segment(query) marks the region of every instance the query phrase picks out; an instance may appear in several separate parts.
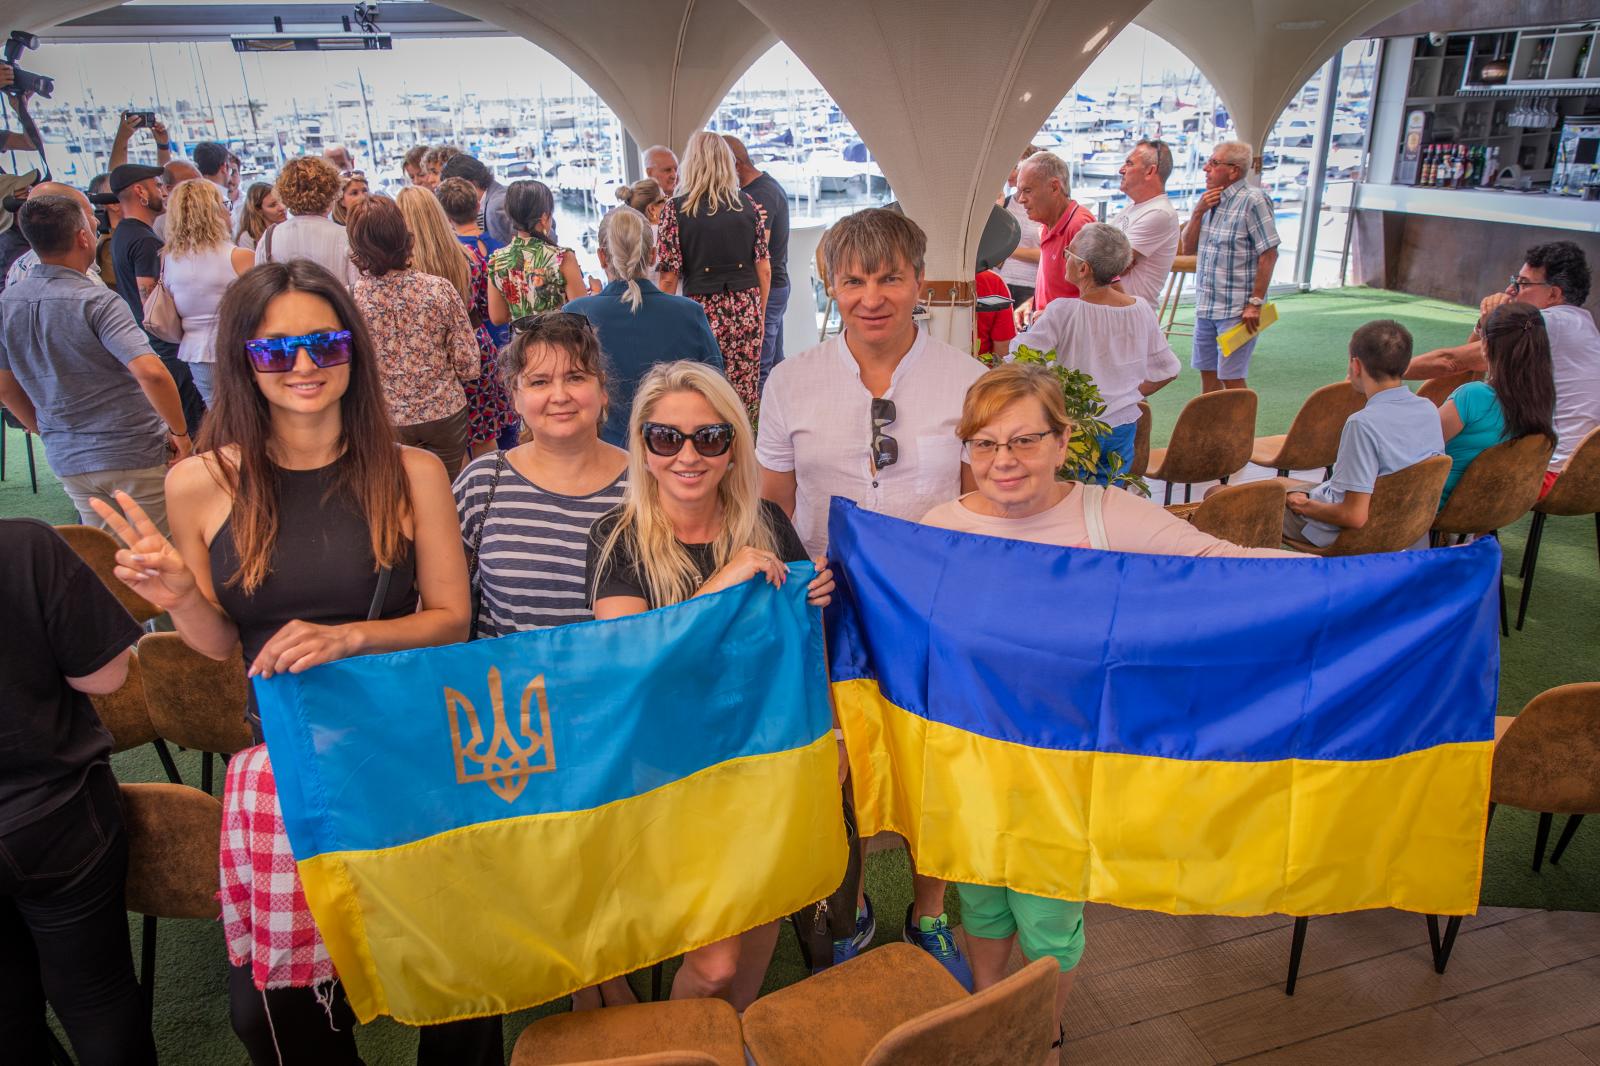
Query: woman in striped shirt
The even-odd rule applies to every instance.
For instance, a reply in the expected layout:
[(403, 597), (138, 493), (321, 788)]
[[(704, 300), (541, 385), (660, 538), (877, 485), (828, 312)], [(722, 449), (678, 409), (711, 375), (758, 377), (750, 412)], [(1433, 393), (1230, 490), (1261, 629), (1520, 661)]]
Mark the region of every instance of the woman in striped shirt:
[(595, 520), (622, 502), (628, 454), (597, 437), (607, 407), (606, 378), (600, 346), (591, 325), (585, 317), (556, 310), (517, 321), (513, 342), (499, 354), (499, 367), (508, 393), (526, 425), (525, 442), (510, 450), (478, 457), (461, 472), (454, 485), (463, 538), (481, 597), (476, 636), (484, 637), (589, 620), (592, 616), (586, 604), (585, 567), (588, 532)]

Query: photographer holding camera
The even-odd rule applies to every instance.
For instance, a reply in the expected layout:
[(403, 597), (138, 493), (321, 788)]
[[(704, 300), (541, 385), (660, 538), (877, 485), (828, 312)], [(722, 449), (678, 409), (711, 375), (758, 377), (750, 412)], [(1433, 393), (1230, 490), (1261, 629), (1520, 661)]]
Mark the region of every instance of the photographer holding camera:
[[(16, 77), (14, 68), (8, 63), (0, 62), (0, 91), (9, 96), (11, 105), (20, 117), (24, 114), (31, 92), (13, 92), (10, 87), (15, 83)], [(8, 131), (0, 135), (0, 151), (35, 151), (39, 148), (28, 134)]]

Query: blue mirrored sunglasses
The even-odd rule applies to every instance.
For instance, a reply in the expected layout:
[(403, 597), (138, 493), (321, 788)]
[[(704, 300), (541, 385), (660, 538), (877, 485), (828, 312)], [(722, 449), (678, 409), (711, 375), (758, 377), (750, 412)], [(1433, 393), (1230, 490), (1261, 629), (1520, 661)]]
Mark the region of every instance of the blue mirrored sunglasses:
[(352, 335), (349, 329), (277, 338), (261, 338), (245, 341), (245, 350), (255, 370), (265, 373), (284, 373), (293, 369), (299, 351), (304, 349), (315, 365), (324, 368), (350, 363), (352, 356)]

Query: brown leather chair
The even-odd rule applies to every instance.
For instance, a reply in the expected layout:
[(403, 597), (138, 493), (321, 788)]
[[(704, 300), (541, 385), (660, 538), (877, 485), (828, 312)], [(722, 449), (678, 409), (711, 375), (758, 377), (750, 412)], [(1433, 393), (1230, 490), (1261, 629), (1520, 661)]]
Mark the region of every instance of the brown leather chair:
[(1577, 516), (1593, 514), (1595, 518), (1597, 543), (1600, 548), (1600, 427), (1589, 432), (1579, 443), (1547, 495), (1533, 505), (1533, 518), (1522, 566), (1523, 584), (1516, 628), (1522, 629), (1526, 615), (1545, 524), (1549, 516)]
[(1318, 388), (1303, 403), (1286, 434), (1255, 438), (1250, 462), (1274, 470), (1281, 476), (1288, 476), (1291, 471), (1325, 468), (1325, 477), (1330, 477), (1343, 427), (1350, 416), (1365, 407), (1366, 397), (1347, 382), (1339, 382)]
[(1207, 534), (1243, 547), (1277, 548), (1281, 545), (1286, 491), (1280, 482), (1270, 479), (1220, 487), (1212, 491), (1198, 504), (1174, 505), (1168, 509)]
[(1197, 255), (1180, 255), (1175, 257), (1163, 294), (1157, 320), (1162, 324), (1165, 335), (1169, 338), (1175, 334), (1192, 337), (1193, 331), (1192, 322), (1178, 323), (1176, 317), (1184, 286), (1186, 276), (1194, 274), (1197, 268)]
[(1518, 716), (1497, 729), (1491, 784), (1491, 819), (1496, 805), (1503, 804), (1540, 812), (1532, 869), (1540, 870), (1555, 813), (1569, 815), (1550, 861), (1557, 864), (1585, 815), (1600, 814), (1600, 682), (1558, 686), (1535, 696)]
[(147, 1019), (152, 1015), (157, 941), (158, 918), (188, 918), (215, 921), (221, 916), (217, 896), (222, 808), (217, 799), (191, 787), (177, 784), (143, 783), (120, 785), (129, 850), (126, 898), (128, 910), (144, 915), (141, 949), (141, 985)]
[(1322, 556), (1343, 556), (1404, 550), (1427, 535), (1438, 510), (1438, 501), (1451, 466), (1450, 457), (1439, 455), (1378, 478), (1375, 484), (1367, 524), (1360, 529), (1345, 529), (1330, 545), (1323, 547), (1286, 537), (1283, 544), (1293, 549)]
[(142, 625), (164, 612), (150, 604), (114, 575), (115, 555), (121, 545), (111, 534), (98, 528), (82, 525), (59, 525), (56, 530), (68, 544), (95, 572), (138, 623)]
[(90, 699), (103, 725), (112, 736), (114, 753), (124, 751), (158, 740), (158, 736), (150, 720), (147, 708), (140, 661), (137, 653), (129, 656), (128, 674), (122, 686), (112, 693), (101, 695), (91, 695)]
[(201, 789), (212, 792), (212, 752), (228, 756), (255, 743), (247, 718), (248, 696), (244, 662), (238, 653), (228, 660), (214, 661), (189, 648), (177, 633), (153, 633), (142, 637), (139, 644), (149, 716), (158, 735), (171, 743), (203, 753)]
[[(1554, 439), (1539, 435), (1528, 435), (1484, 449), (1469, 465), (1436, 518), (1432, 528), (1434, 543), (1463, 542), (1467, 536), (1498, 535), (1498, 530), (1520, 519), (1536, 501), (1555, 445)], [(1509, 635), (1503, 573), (1499, 593), (1502, 634)]]
[(1437, 407), (1442, 407), (1451, 394), (1457, 388), (1466, 383), (1483, 379), (1484, 373), (1473, 371), (1462, 371), (1454, 374), (1424, 380), (1418, 389), (1417, 395), (1429, 400)]
[(1151, 439), (1153, 424), (1153, 414), (1149, 402), (1141, 401), (1137, 404), (1140, 414), (1137, 422), (1134, 457), (1128, 471), (1133, 478), (1143, 478), (1148, 471), (1151, 447)]
[(823, 1062), (840, 1066), (991, 1066), (1041, 1062), (1059, 1031), (1053, 1003), (1058, 967), (1052, 959), (1039, 960), (996, 985), (971, 997), (928, 955), (906, 944), (887, 944), (760, 999), (745, 1012), (743, 1023), (747, 1047), (758, 1066), (794, 1066)]
[(1185, 484), (1185, 503), (1189, 500), (1193, 483), (1218, 480), (1224, 483), (1249, 462), (1253, 446), (1258, 394), (1248, 389), (1225, 389), (1194, 397), (1184, 407), (1177, 420), (1167, 447), (1154, 449), (1150, 452), (1148, 476), (1167, 482), (1164, 503), (1171, 504), (1173, 484)]
[(723, 1066), (745, 1066), (739, 1016), (730, 1004), (719, 999), (657, 1001), (552, 1015), (533, 1022), (521, 1033), (513, 1049), (510, 1066), (570, 1066), (581, 1063), (645, 1063), (649, 1053), (698, 1054), (701, 1059), (669, 1058), (663, 1062), (708, 1062)]

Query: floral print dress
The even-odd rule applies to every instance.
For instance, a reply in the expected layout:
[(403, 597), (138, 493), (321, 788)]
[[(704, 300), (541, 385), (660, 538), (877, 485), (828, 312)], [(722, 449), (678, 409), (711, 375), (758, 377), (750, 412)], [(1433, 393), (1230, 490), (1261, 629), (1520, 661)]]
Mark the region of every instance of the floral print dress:
[(533, 314), (560, 309), (567, 302), (565, 281), (562, 275), (562, 264), (573, 252), (537, 238), (519, 236), (488, 257), (488, 278), (505, 299), (512, 321)]
[(497, 248), (491, 237), (457, 235), (470, 263), (470, 279), (473, 296), (471, 310), (476, 313), (479, 324), (474, 331), (480, 352), (481, 373), (477, 380), (462, 383), (467, 396), (469, 422), (468, 437), (470, 446), (496, 440), (504, 428), (515, 426), (520, 420), (501, 381), (497, 365), (497, 345), (489, 324), (487, 301), (488, 269), (489, 255)]
[[(741, 290), (700, 295), (686, 294), (703, 306), (723, 355), (726, 376), (746, 406), (752, 425), (756, 424), (760, 399), (760, 369), (765, 309), (759, 286)], [(665, 203), (659, 227), (657, 268), (660, 272), (685, 273), (676, 201), (669, 198)], [(753, 252), (755, 261), (769, 260), (768, 231), (764, 209), (747, 195), (746, 206), (757, 212), (757, 234)]]

